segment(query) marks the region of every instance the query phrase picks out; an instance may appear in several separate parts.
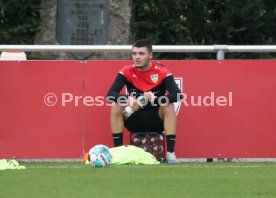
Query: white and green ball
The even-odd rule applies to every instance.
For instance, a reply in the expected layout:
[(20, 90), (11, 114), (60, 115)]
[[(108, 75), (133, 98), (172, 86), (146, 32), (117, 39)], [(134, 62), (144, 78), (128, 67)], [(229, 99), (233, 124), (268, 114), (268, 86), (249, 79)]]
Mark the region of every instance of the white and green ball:
[(96, 145), (89, 150), (88, 158), (90, 165), (92, 165), (94, 167), (107, 167), (111, 164), (112, 160), (112, 155), (109, 149), (110, 148), (104, 145), (100, 144), (98, 145)]

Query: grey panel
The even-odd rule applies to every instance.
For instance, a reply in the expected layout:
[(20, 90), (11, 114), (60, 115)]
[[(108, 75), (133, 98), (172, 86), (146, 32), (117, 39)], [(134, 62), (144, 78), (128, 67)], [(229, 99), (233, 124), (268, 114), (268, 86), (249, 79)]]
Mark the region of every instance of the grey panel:
[[(96, 45), (107, 44), (108, 30), (109, 0), (58, 0), (57, 17), (57, 39), (60, 44), (77, 45)], [(86, 54), (78, 58), (82, 59), (90, 54), (89, 53), (74, 53), (75, 55)]]

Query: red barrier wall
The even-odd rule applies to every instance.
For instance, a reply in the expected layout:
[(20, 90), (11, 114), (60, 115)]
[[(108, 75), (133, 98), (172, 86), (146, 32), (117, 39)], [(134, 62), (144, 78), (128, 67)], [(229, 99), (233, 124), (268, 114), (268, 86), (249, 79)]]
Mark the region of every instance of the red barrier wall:
[[(119, 69), (130, 61), (24, 61), (20, 62), (14, 61), (0, 61), (0, 158), (78, 158), (82, 156), (84, 150), (88, 150), (92, 146), (99, 143), (113, 146), (109, 124), (109, 113), (110, 107), (105, 102), (104, 98)], [(182, 101), (178, 115), (178, 123), (176, 149), (177, 156), (181, 158), (233, 157), (276, 158), (276, 106), (275, 102), (276, 92), (276, 60), (239, 60), (211, 61), (160, 61), (175, 74), (175, 78), (184, 79), (180, 83), (185, 93), (185, 99)], [(125, 143), (129, 142), (126, 134)], [(56, 97), (46, 94), (53, 93)], [(106, 104), (101, 106), (101, 102)]]

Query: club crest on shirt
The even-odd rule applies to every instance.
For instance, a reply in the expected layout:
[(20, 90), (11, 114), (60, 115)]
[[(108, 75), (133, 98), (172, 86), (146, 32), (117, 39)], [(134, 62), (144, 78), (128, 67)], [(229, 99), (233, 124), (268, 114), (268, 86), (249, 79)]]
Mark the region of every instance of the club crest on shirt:
[(152, 74), (151, 73), (150, 78), (153, 83), (156, 83), (157, 82), (159, 77), (158, 74)]

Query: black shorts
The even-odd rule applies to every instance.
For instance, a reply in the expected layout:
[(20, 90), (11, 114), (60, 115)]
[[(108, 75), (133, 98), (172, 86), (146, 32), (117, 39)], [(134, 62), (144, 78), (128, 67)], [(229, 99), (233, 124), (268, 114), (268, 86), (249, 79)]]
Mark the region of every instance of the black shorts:
[(141, 133), (142, 132), (152, 132), (163, 133), (164, 129), (163, 125), (163, 121), (161, 119), (158, 114), (159, 108), (160, 107), (155, 107), (157, 108), (149, 109), (141, 109), (130, 116), (129, 118), (125, 120), (125, 126), (129, 131), (133, 133), (137, 132)]

